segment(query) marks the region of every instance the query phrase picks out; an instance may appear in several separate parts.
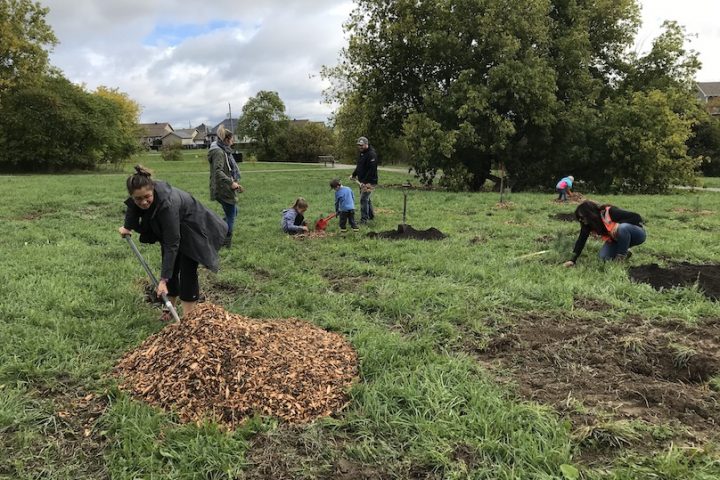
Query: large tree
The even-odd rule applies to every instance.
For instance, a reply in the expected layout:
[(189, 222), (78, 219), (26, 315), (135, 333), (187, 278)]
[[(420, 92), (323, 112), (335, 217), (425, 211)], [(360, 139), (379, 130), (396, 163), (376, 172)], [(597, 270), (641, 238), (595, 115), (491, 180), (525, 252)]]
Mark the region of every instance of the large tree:
[[(631, 98), (634, 89), (621, 87), (635, 78), (687, 78), (695, 63), (684, 53), (676, 31), (670, 27), (650, 56), (635, 59), (628, 52), (639, 23), (638, 4), (631, 0), (360, 0), (345, 27), (351, 38), (338, 66), (324, 71), (335, 83), (330, 95), (342, 105), (340, 112), (361, 111), (367, 118), (358, 119), (375, 138), (404, 137), (419, 173), (429, 182), (438, 168), (453, 177), (452, 182), (476, 189), (482, 185), (493, 163), (506, 165), (516, 187), (551, 184), (556, 176), (573, 172), (595, 178), (603, 168), (601, 156), (603, 104), (621, 94)], [(667, 94), (666, 99), (678, 102), (677, 94), (655, 85)], [(674, 128), (689, 129), (685, 122), (669, 122)], [(650, 103), (633, 103), (650, 108)]]
[(237, 133), (242, 136), (247, 136), (256, 142), (256, 152), (260, 160), (267, 161), (273, 161), (278, 153), (275, 139), (280, 132), (287, 128), (288, 118), (285, 112), (285, 106), (278, 93), (271, 91), (259, 91), (256, 95), (248, 100), (242, 109), (242, 115), (239, 120), (237, 128)]
[(42, 7), (39, 3), (28, 0), (0, 0), (0, 104), (8, 89), (22, 82), (26, 84), (39, 79), (48, 69), (48, 49), (57, 43), (56, 37), (44, 19), (49, 9)]

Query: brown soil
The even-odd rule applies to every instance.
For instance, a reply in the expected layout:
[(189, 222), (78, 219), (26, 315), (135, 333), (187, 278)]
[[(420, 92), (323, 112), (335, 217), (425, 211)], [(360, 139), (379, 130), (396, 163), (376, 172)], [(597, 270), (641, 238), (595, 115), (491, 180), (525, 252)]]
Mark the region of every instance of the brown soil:
[(572, 222), (576, 221), (576, 218), (574, 213), (557, 213), (559, 214), (549, 215), (549, 218), (561, 221)]
[(607, 323), (596, 320), (567, 319), (530, 316), (501, 330), (485, 344), (473, 352), (488, 369), (497, 373), (499, 381), (516, 383), (520, 395), (528, 399), (551, 405), (570, 418), (581, 442), (599, 440), (606, 447), (633, 443), (642, 448), (662, 447), (662, 441), (651, 438), (624, 438), (621, 434), (602, 432), (601, 424), (609, 418), (613, 420), (639, 419), (657, 425), (679, 423), (688, 428), (677, 440), (691, 444), (701, 444), (718, 435), (717, 425), (720, 421), (720, 393), (710, 390), (706, 382), (720, 373), (720, 319), (693, 327), (677, 324), (648, 324), (639, 319), (628, 319), (621, 323)]
[(697, 283), (699, 287), (707, 297), (715, 300), (720, 299), (720, 265), (696, 265), (684, 262), (667, 268), (663, 268), (656, 264), (652, 264), (629, 268), (630, 278), (636, 282), (647, 283), (657, 290), (668, 288), (693, 286)]
[(362, 288), (367, 282), (371, 280), (371, 277), (361, 275), (353, 276), (347, 276), (342, 274), (342, 272), (332, 271), (323, 272), (323, 275), (328, 281), (332, 290), (335, 292), (340, 293), (354, 292)]
[(120, 387), (148, 403), (176, 411), (181, 420), (188, 422), (210, 417), (231, 428), (253, 414), (259, 414), (278, 417), (289, 422), (301, 423), (332, 414), (342, 409), (347, 401), (347, 391), (357, 374), (357, 355), (348, 342), (339, 334), (327, 332), (313, 325), (296, 319), (280, 320), (257, 320), (225, 312), (221, 307), (202, 303), (189, 317), (180, 322), (169, 325), (122, 358), (113, 373), (121, 378)]
[(371, 238), (375, 238), (397, 240), (407, 239), (420, 240), (441, 240), (447, 237), (447, 236), (437, 229), (432, 227), (426, 230), (417, 230), (409, 225), (401, 226), (403, 225), (398, 225), (398, 229), (384, 232), (372, 232), (367, 235)]
[(585, 309), (583, 310), (594, 312), (601, 312), (606, 311), (612, 308), (613, 306), (601, 300), (584, 297), (575, 297), (573, 304), (574, 308)]

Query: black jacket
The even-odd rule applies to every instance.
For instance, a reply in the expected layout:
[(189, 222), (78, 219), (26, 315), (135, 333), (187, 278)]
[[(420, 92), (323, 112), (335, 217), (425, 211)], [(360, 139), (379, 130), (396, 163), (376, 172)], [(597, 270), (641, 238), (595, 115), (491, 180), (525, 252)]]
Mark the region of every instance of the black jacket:
[(361, 183), (365, 183), (375, 185), (378, 183), (378, 172), (377, 174), (378, 158), (373, 146), (369, 146), (367, 150), (360, 152), (356, 168), (351, 175), (358, 179)]
[[(627, 223), (639, 226), (642, 226), (643, 220), (639, 214), (611, 206), (609, 211), (611, 220), (617, 224)], [(574, 247), (573, 252), (572, 261), (575, 262), (582, 252), (590, 233), (593, 232), (599, 235), (605, 235), (609, 234), (606, 230), (602, 231), (597, 231), (590, 225), (581, 224), (581, 228), (580, 233)]]
[(133, 230), (140, 234), (140, 241), (144, 243), (160, 242), (163, 248), (161, 278), (168, 279), (172, 277), (173, 269), (178, 251), (213, 271), (217, 271), (219, 264), (218, 252), (226, 236), (227, 224), (217, 215), (205, 207), (189, 194), (162, 181), (155, 181), (155, 198), (149, 210), (141, 210), (130, 197), (124, 202), (127, 206), (124, 224), (125, 228)]

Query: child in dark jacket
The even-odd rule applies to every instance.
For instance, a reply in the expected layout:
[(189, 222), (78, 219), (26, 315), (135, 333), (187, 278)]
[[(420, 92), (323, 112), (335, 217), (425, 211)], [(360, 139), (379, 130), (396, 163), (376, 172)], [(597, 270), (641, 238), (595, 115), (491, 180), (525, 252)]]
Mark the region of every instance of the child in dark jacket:
[(304, 214), (308, 208), (308, 203), (304, 198), (298, 197), (292, 207), (284, 210), (282, 215), (281, 228), (284, 232), (292, 235), (304, 233), (308, 231), (308, 228), (304, 219)]
[(643, 227), (643, 219), (639, 214), (608, 205), (600, 205), (591, 201), (585, 201), (577, 207), (575, 214), (576, 218), (581, 224), (581, 230), (574, 247), (572, 259), (563, 264), (567, 267), (574, 266), (585, 245), (590, 233), (594, 233), (606, 241), (599, 254), (600, 258), (604, 260), (626, 260), (631, 254), (630, 247), (644, 243), (646, 237), (646, 233)]
[(343, 233), (347, 231), (346, 227), (348, 220), (353, 231), (358, 231), (358, 228), (354, 218), (354, 194), (350, 188), (342, 185), (339, 179), (335, 179), (330, 182), (331, 189), (335, 190), (335, 211), (339, 218), (340, 232)]

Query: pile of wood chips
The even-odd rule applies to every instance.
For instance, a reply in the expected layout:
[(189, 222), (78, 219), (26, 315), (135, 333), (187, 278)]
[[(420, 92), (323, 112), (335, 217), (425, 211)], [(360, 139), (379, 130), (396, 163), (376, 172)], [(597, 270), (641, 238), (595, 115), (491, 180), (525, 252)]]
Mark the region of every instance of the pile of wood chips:
[(296, 319), (278, 320), (259, 320), (228, 313), (216, 305), (200, 304), (185, 320), (169, 325), (122, 358), (113, 373), (120, 378), (120, 387), (148, 403), (176, 412), (182, 421), (189, 422), (209, 417), (232, 428), (253, 414), (272, 416), (294, 423), (308, 422), (341, 410), (347, 403), (347, 392), (358, 373), (356, 352), (344, 337)]

